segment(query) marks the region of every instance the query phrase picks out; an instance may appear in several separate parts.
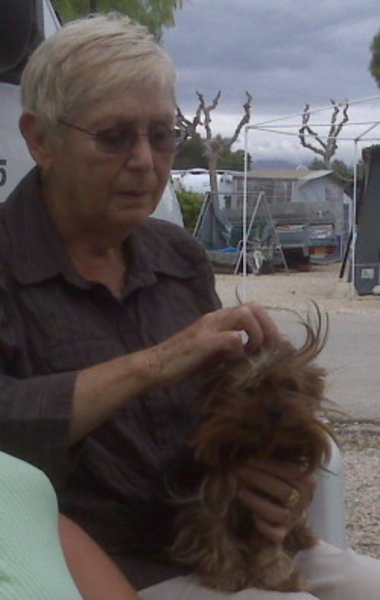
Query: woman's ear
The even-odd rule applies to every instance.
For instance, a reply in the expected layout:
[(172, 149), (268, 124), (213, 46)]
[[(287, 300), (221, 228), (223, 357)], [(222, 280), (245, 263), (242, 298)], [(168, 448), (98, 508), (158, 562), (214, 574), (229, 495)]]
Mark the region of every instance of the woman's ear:
[(47, 170), (51, 165), (51, 156), (52, 152), (51, 143), (46, 133), (42, 133), (39, 128), (36, 114), (31, 111), (23, 111), (23, 112), (20, 118), (19, 125), (21, 133), (24, 138), (31, 155), (35, 161), (43, 170)]

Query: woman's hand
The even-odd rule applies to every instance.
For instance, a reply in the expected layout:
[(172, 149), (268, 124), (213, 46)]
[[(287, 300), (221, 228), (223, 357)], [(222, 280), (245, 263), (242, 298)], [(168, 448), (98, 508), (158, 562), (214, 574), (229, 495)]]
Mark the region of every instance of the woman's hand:
[(307, 474), (297, 465), (266, 460), (266, 461), (252, 460), (239, 470), (239, 474), (241, 481), (241, 488), (238, 495), (239, 499), (252, 511), (256, 527), (260, 533), (275, 545), (280, 545), (296, 523), (303, 515), (309, 506), (312, 498), (316, 483), (316, 476)]
[(261, 346), (270, 347), (279, 341), (281, 337), (276, 325), (269, 315), (261, 306), (253, 301), (238, 307), (229, 309), (222, 309), (206, 314), (184, 330), (162, 343), (146, 351), (152, 374), (158, 375), (158, 384), (172, 384), (182, 380), (207, 363), (217, 359), (222, 360), (235, 358), (243, 355), (245, 348), (253, 351)]
[(121, 356), (101, 364), (82, 370), (76, 378), (72, 408), (72, 416), (70, 432), (70, 443), (75, 443), (101, 424), (131, 399), (159, 386), (169, 386), (180, 382), (217, 360), (224, 360), (241, 356), (246, 349), (255, 350), (262, 345), (269, 347), (281, 339), (277, 327), (264, 309), (256, 303), (252, 302), (235, 308), (218, 310), (205, 315), (184, 330), (153, 347)]

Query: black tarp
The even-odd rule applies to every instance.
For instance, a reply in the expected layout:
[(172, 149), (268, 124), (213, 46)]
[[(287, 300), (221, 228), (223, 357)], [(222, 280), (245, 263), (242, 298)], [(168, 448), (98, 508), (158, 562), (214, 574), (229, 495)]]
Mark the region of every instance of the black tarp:
[(366, 182), (357, 215), (357, 233), (354, 256), (354, 285), (356, 290), (359, 295), (374, 294), (374, 288), (379, 285), (380, 241), (380, 146), (377, 145), (365, 150), (367, 158), (367, 169)]
[(25, 63), (28, 57), (44, 38), (43, 27), (42, 0), (0, 0), (0, 81), (11, 84), (18, 85), (20, 81), (22, 71)]

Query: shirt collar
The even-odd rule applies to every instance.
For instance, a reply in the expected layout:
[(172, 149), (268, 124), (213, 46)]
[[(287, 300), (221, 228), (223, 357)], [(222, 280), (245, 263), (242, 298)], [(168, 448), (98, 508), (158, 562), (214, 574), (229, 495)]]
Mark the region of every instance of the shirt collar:
[(70, 264), (57, 231), (49, 217), (42, 199), (39, 169), (36, 167), (29, 172), (11, 194), (1, 208), (6, 229), (7, 237), (10, 241), (11, 247), (6, 259), (10, 262), (15, 277), (22, 284), (33, 284), (53, 277), (62, 272), (70, 271)]

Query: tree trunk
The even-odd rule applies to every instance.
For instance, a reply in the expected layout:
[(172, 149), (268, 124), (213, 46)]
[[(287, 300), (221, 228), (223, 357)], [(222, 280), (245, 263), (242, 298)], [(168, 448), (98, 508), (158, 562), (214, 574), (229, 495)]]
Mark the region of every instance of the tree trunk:
[(89, 0), (90, 7), (89, 9), (91, 14), (98, 12), (97, 1), (98, 0)]
[(218, 203), (218, 190), (217, 171), (218, 157), (214, 155), (208, 157), (208, 162), (210, 182), (210, 186), (211, 196), (212, 202)]

